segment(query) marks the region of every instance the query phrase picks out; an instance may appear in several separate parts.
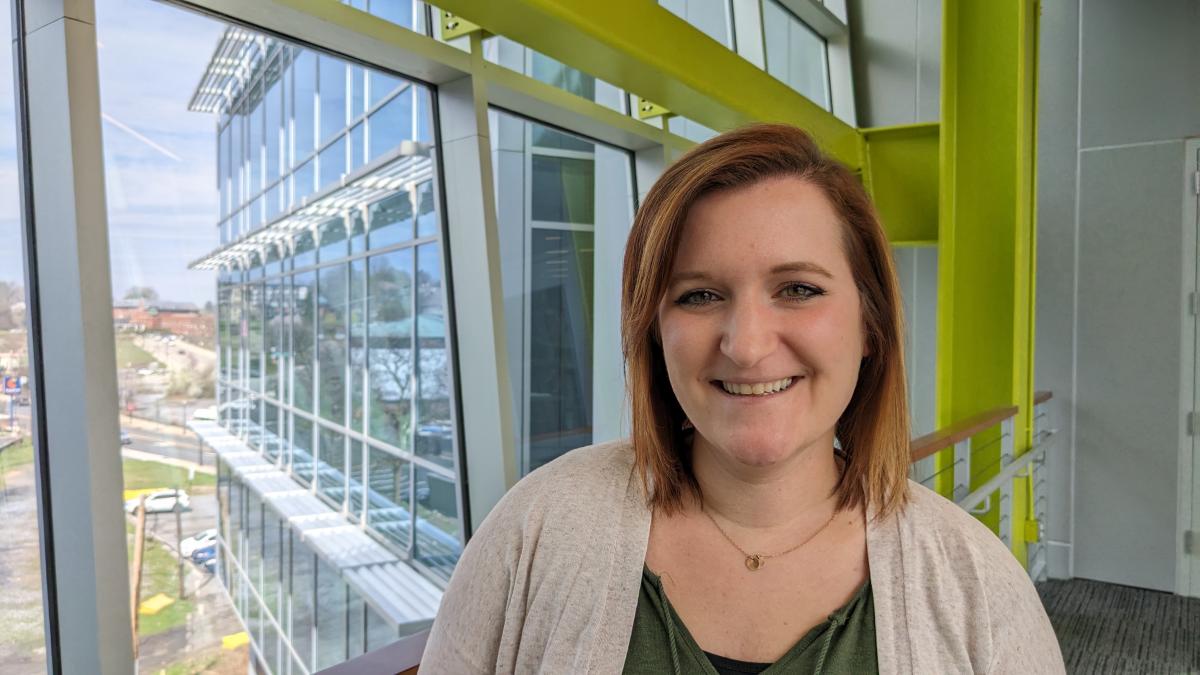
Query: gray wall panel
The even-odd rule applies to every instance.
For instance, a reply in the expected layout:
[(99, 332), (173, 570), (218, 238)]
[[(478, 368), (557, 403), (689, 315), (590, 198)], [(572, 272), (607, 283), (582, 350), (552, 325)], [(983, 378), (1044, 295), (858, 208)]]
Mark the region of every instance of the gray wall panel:
[(1166, 591), (1175, 590), (1176, 476), (1179, 446), (1177, 409), (1179, 400), (1182, 273), (1181, 249), (1183, 232), (1180, 189), (1183, 143), (1169, 143), (1083, 153), (1081, 158), (1077, 450), (1075, 572), (1077, 576)]
[(897, 0), (893, 2), (873, 2), (869, 0), (851, 0), (849, 4), (852, 57), (856, 103), (860, 126), (874, 127), (937, 121), (941, 35), (941, 0)]
[(1090, 147), (1169, 139), (1200, 134), (1200, 78), (1197, 74), (1200, 61), (1200, 3), (1193, 0), (1142, 0), (1138, 2), (1119, 0), (1088, 0), (1083, 2), (1082, 87), (1082, 146)]
[(1072, 415), (1074, 381), (1073, 356), (1075, 323), (1074, 302), (1075, 263), (1078, 90), (1078, 0), (1043, 3), (1039, 51), (1038, 172), (1035, 390), (1052, 390), (1054, 397), (1049, 404), (1047, 424), (1058, 429), (1054, 452), (1047, 458), (1047, 509), (1046, 536), (1052, 543), (1048, 572), (1052, 577), (1069, 578), (1069, 547), (1071, 541)]

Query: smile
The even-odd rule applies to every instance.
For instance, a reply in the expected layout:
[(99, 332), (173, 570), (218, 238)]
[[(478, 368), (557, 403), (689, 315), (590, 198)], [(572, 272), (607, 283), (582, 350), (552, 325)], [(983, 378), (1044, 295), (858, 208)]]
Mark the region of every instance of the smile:
[(797, 378), (791, 377), (767, 382), (753, 383), (734, 383), (722, 381), (713, 381), (727, 393), (736, 396), (764, 396), (781, 392), (787, 390)]

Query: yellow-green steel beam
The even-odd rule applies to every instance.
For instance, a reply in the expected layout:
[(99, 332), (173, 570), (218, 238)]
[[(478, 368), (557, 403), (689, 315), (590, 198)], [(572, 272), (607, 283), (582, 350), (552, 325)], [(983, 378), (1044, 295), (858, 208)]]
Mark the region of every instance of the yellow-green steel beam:
[[(1018, 405), (1014, 444), (1018, 456), (1031, 447), (1034, 306), (1033, 297), (1035, 224), (1034, 217), (1034, 143), (1037, 1), (989, 2), (946, 0), (943, 4), (942, 118), (940, 129), (938, 378), (937, 409), (939, 427), (999, 405)], [(1027, 506), (1027, 491), (1019, 481), (1013, 492), (1014, 554), (1024, 562), (1023, 524)], [(999, 458), (999, 442), (972, 458), (972, 473), (980, 473), (979, 484), (992, 474), (983, 470)], [(977, 448), (996, 438), (998, 429), (976, 437)], [(995, 509), (983, 522), (997, 526)]]
[(864, 178), (892, 244), (936, 241), (938, 236), (939, 123), (861, 129), (867, 151)]
[(482, 27), (490, 33), (506, 36), (555, 59), (718, 131), (757, 121), (787, 122), (809, 130), (828, 153), (855, 169), (862, 169), (864, 158), (863, 139), (857, 130), (650, 0), (439, 0), (437, 6)]

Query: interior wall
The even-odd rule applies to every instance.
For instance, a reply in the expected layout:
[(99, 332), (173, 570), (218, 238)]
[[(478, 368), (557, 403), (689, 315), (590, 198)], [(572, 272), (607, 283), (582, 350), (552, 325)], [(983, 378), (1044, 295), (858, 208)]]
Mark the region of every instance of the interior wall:
[(1053, 509), (1047, 531), (1052, 541), (1051, 572), (1162, 590), (1175, 590), (1178, 455), (1182, 429), (1179, 411), (1184, 285), (1183, 138), (1200, 134), (1200, 40), (1200, 5), (1190, 0), (1151, 0), (1134, 4), (1118, 0), (1044, 0), (1040, 44), (1037, 327), (1036, 387), (1055, 391), (1054, 424), (1061, 432), (1057, 463), (1051, 465), (1049, 494), (1072, 499), (1068, 509)]
[(1035, 390), (1050, 390), (1054, 397), (1048, 402), (1045, 426), (1057, 430), (1046, 464), (1046, 504), (1047, 572), (1051, 578), (1071, 578), (1073, 469), (1075, 368), (1074, 350), (1076, 317), (1075, 291), (1077, 230), (1075, 212), (1077, 195), (1079, 0), (1051, 0), (1043, 3), (1040, 23), (1038, 115), (1037, 256), (1035, 347)]
[[(891, 126), (938, 121), (940, 98), (941, 0), (901, 0), (886, 3), (869, 0), (849, 0), (848, 12), (856, 103), (860, 127)], [(937, 246), (893, 247), (904, 305), (906, 322), (906, 361), (913, 435), (917, 437), (936, 429), (937, 284)]]
[(848, 5), (856, 108), (860, 127), (877, 127), (938, 121), (940, 117), (940, 67), (942, 36), (942, 0), (890, 0), (886, 2), (871, 0), (849, 0)]

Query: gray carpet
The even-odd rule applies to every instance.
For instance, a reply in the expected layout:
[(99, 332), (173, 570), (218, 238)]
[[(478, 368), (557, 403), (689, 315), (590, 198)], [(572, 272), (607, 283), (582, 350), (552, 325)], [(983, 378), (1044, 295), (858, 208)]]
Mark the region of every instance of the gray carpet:
[(1186, 598), (1166, 593), (1080, 579), (1068, 580), (1051, 580), (1038, 584), (1037, 588), (1059, 639), (1068, 672), (1084, 674), (1137, 673), (1200, 673), (1200, 598)]

